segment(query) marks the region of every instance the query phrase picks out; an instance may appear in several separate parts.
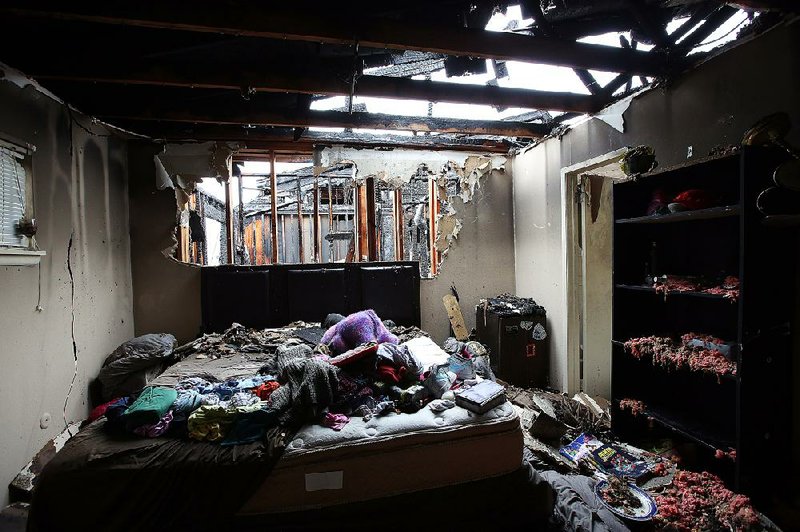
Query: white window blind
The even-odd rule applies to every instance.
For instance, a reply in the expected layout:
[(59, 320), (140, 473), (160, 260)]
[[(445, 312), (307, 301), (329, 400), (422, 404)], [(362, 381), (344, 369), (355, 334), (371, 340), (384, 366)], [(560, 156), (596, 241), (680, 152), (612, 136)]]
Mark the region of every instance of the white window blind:
[(18, 224), (26, 211), (25, 207), (27, 176), (26, 171), (23, 165), (24, 155), (4, 146), (0, 145), (0, 246), (9, 247), (25, 247), (24, 238), (18, 231)]

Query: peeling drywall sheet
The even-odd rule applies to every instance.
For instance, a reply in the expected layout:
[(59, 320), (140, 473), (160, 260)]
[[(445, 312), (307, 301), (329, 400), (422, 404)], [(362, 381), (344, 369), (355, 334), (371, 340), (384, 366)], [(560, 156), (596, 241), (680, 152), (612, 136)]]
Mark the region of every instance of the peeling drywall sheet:
[(224, 182), (230, 179), (232, 156), (238, 147), (218, 142), (207, 142), (203, 143), (166, 144), (161, 152), (155, 156), (156, 164), (156, 187), (161, 190), (168, 187), (176, 189), (176, 199), (179, 209), (184, 210), (190, 194), (194, 191), (197, 184), (204, 178), (212, 177)]

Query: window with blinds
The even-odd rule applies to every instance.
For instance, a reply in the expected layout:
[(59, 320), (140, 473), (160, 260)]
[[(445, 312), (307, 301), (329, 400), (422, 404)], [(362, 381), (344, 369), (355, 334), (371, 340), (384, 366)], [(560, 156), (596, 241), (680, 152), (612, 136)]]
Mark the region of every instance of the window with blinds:
[(26, 212), (26, 201), (27, 173), (24, 163), (25, 154), (0, 144), (0, 247), (22, 247), (26, 246), (24, 237), (19, 233), (18, 224)]

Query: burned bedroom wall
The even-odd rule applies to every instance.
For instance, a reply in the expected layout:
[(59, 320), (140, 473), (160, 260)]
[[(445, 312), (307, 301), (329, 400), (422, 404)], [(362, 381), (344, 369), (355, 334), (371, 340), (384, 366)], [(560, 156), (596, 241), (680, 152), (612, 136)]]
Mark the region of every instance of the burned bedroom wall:
[[(0, 291), (4, 305), (0, 317), (2, 371), (0, 375), (0, 426), (0, 447), (4, 456), (0, 464), (0, 484), (5, 487), (42, 446), (65, 428), (65, 422), (85, 419), (89, 409), (88, 387), (107, 355), (133, 334), (132, 296), (128, 220), (126, 142), (77, 112), (71, 111), (10, 68), (0, 64), (0, 137), (34, 145), (32, 169), (38, 247), (46, 253), (38, 266), (0, 266)], [(8, 502), (8, 490), (2, 489), (2, 506)]]
[(170, 332), (181, 342), (194, 338), (200, 330), (200, 268), (179, 263), (173, 259), (165, 256), (163, 251), (175, 245), (176, 203), (175, 190), (168, 188), (159, 190), (156, 185), (156, 166), (153, 157), (161, 150), (158, 146), (145, 142), (132, 142), (129, 147), (130, 197), (130, 221), (132, 262), (131, 266), (134, 291), (133, 307), (136, 327), (135, 334), (139, 335), (154, 332)]
[[(377, 179), (376, 192), (409, 181), (424, 169), (427, 178), (433, 177), (439, 190), (448, 190), (441, 169), (450, 168), (451, 191), (459, 194), (449, 198), (440, 218), (440, 225), (444, 230), (438, 248), (442, 256), (436, 277), (421, 280), (421, 325), (441, 341), (449, 334), (449, 322), (442, 301), (444, 295), (451, 293), (451, 285), (458, 291), (467, 326), (474, 327), (475, 307), (481, 297), (514, 290), (513, 251), (512, 188), (510, 174), (504, 171), (505, 158), (458, 152), (411, 150), (378, 150), (329, 147), (317, 153), (317, 166), (320, 170), (347, 161), (356, 167), (356, 180), (372, 176)], [(153, 156), (161, 149), (149, 143), (132, 142), (129, 148), (132, 263), (136, 333), (171, 332), (182, 342), (194, 338), (201, 328), (200, 291), (200, 267), (179, 262), (164, 251), (175, 246), (176, 206), (175, 191), (171, 189), (157, 190), (157, 169)], [(427, 198), (428, 181), (417, 194)], [(423, 235), (421, 248), (428, 248), (427, 235)], [(395, 260), (387, 251), (384, 260)], [(462, 183), (457, 187), (451, 186), (454, 180)], [(413, 227), (413, 219), (404, 220)]]
[[(449, 322), (441, 297), (451, 293), (451, 286), (456, 288), (467, 327), (475, 327), (475, 307), (481, 298), (512, 291), (514, 286), (512, 184), (505, 157), (442, 151), (404, 150), (378, 150), (332, 147), (318, 153), (318, 163), (323, 169), (342, 161), (352, 161), (357, 167), (357, 180), (371, 176), (391, 187), (401, 187), (406, 205), (412, 192), (424, 201), (427, 195), (427, 179), (435, 178), (439, 197), (447, 198), (437, 217), (436, 248), (440, 258), (435, 272), (423, 276), (420, 287), (422, 329), (429, 331), (440, 342), (449, 335)], [(425, 263), (431, 258), (422, 245), (417, 254), (408, 257), (422, 262), (424, 274)], [(420, 225), (410, 216), (404, 221), (408, 231)], [(414, 242), (407, 242), (406, 251), (414, 249)], [(407, 240), (413, 239), (413, 233), (407, 233)]]
[[(513, 158), (516, 253), (516, 288), (518, 295), (533, 297), (547, 309), (551, 336), (551, 382), (555, 387), (565, 389), (567, 381), (565, 288), (563, 284), (563, 196), (562, 169), (627, 146), (648, 145), (654, 147), (660, 167), (665, 167), (686, 161), (690, 145), (694, 158), (706, 156), (714, 147), (740, 143), (744, 132), (758, 120), (771, 113), (785, 111), (790, 115), (793, 127), (786, 141), (795, 146), (800, 145), (800, 71), (797, 55), (787, 51), (800, 49), (800, 25), (794, 24), (787, 27), (779, 27), (708, 61), (677, 79), (669, 86), (649, 91), (633, 99), (624, 115), (624, 132), (620, 132), (596, 118), (576, 126), (561, 137), (549, 139)], [(800, 385), (795, 385), (795, 412), (800, 412)], [(795, 382), (800, 384), (800, 364), (795, 364)], [(800, 343), (800, 335), (795, 335), (796, 342)]]

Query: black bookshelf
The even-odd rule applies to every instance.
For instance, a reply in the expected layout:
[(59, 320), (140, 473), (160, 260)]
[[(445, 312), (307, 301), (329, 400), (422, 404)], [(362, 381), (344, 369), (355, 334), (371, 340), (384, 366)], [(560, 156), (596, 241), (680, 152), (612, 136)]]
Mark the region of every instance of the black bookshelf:
[[(733, 488), (747, 493), (756, 500), (768, 500), (773, 492), (782, 488), (773, 475), (776, 455), (787, 456), (791, 440), (791, 338), (789, 333), (795, 305), (796, 253), (797, 232), (790, 228), (770, 227), (762, 223), (764, 217), (756, 208), (756, 196), (770, 184), (774, 168), (788, 157), (782, 151), (763, 148), (745, 148), (736, 153), (685, 163), (617, 183), (614, 187), (614, 264), (612, 390), (615, 406), (624, 398), (641, 400), (645, 405), (644, 416), (614, 409), (614, 429), (632, 440), (666, 436), (695, 445), (695, 454), (686, 466), (715, 471)], [(624, 350), (624, 342), (631, 338), (654, 335), (677, 338), (688, 332), (711, 334), (732, 344), (731, 358), (737, 365), (737, 375), (718, 376), (685, 369), (678, 371), (655, 366), (648, 360), (638, 360)], [(645, 281), (647, 274), (691, 276), (701, 278), (739, 277), (740, 294), (737, 300), (699, 291), (659, 293)], [(705, 209), (648, 216), (646, 211), (656, 189), (670, 198), (687, 189), (710, 190), (719, 202)], [(736, 450), (736, 461), (714, 458), (716, 450)]]

